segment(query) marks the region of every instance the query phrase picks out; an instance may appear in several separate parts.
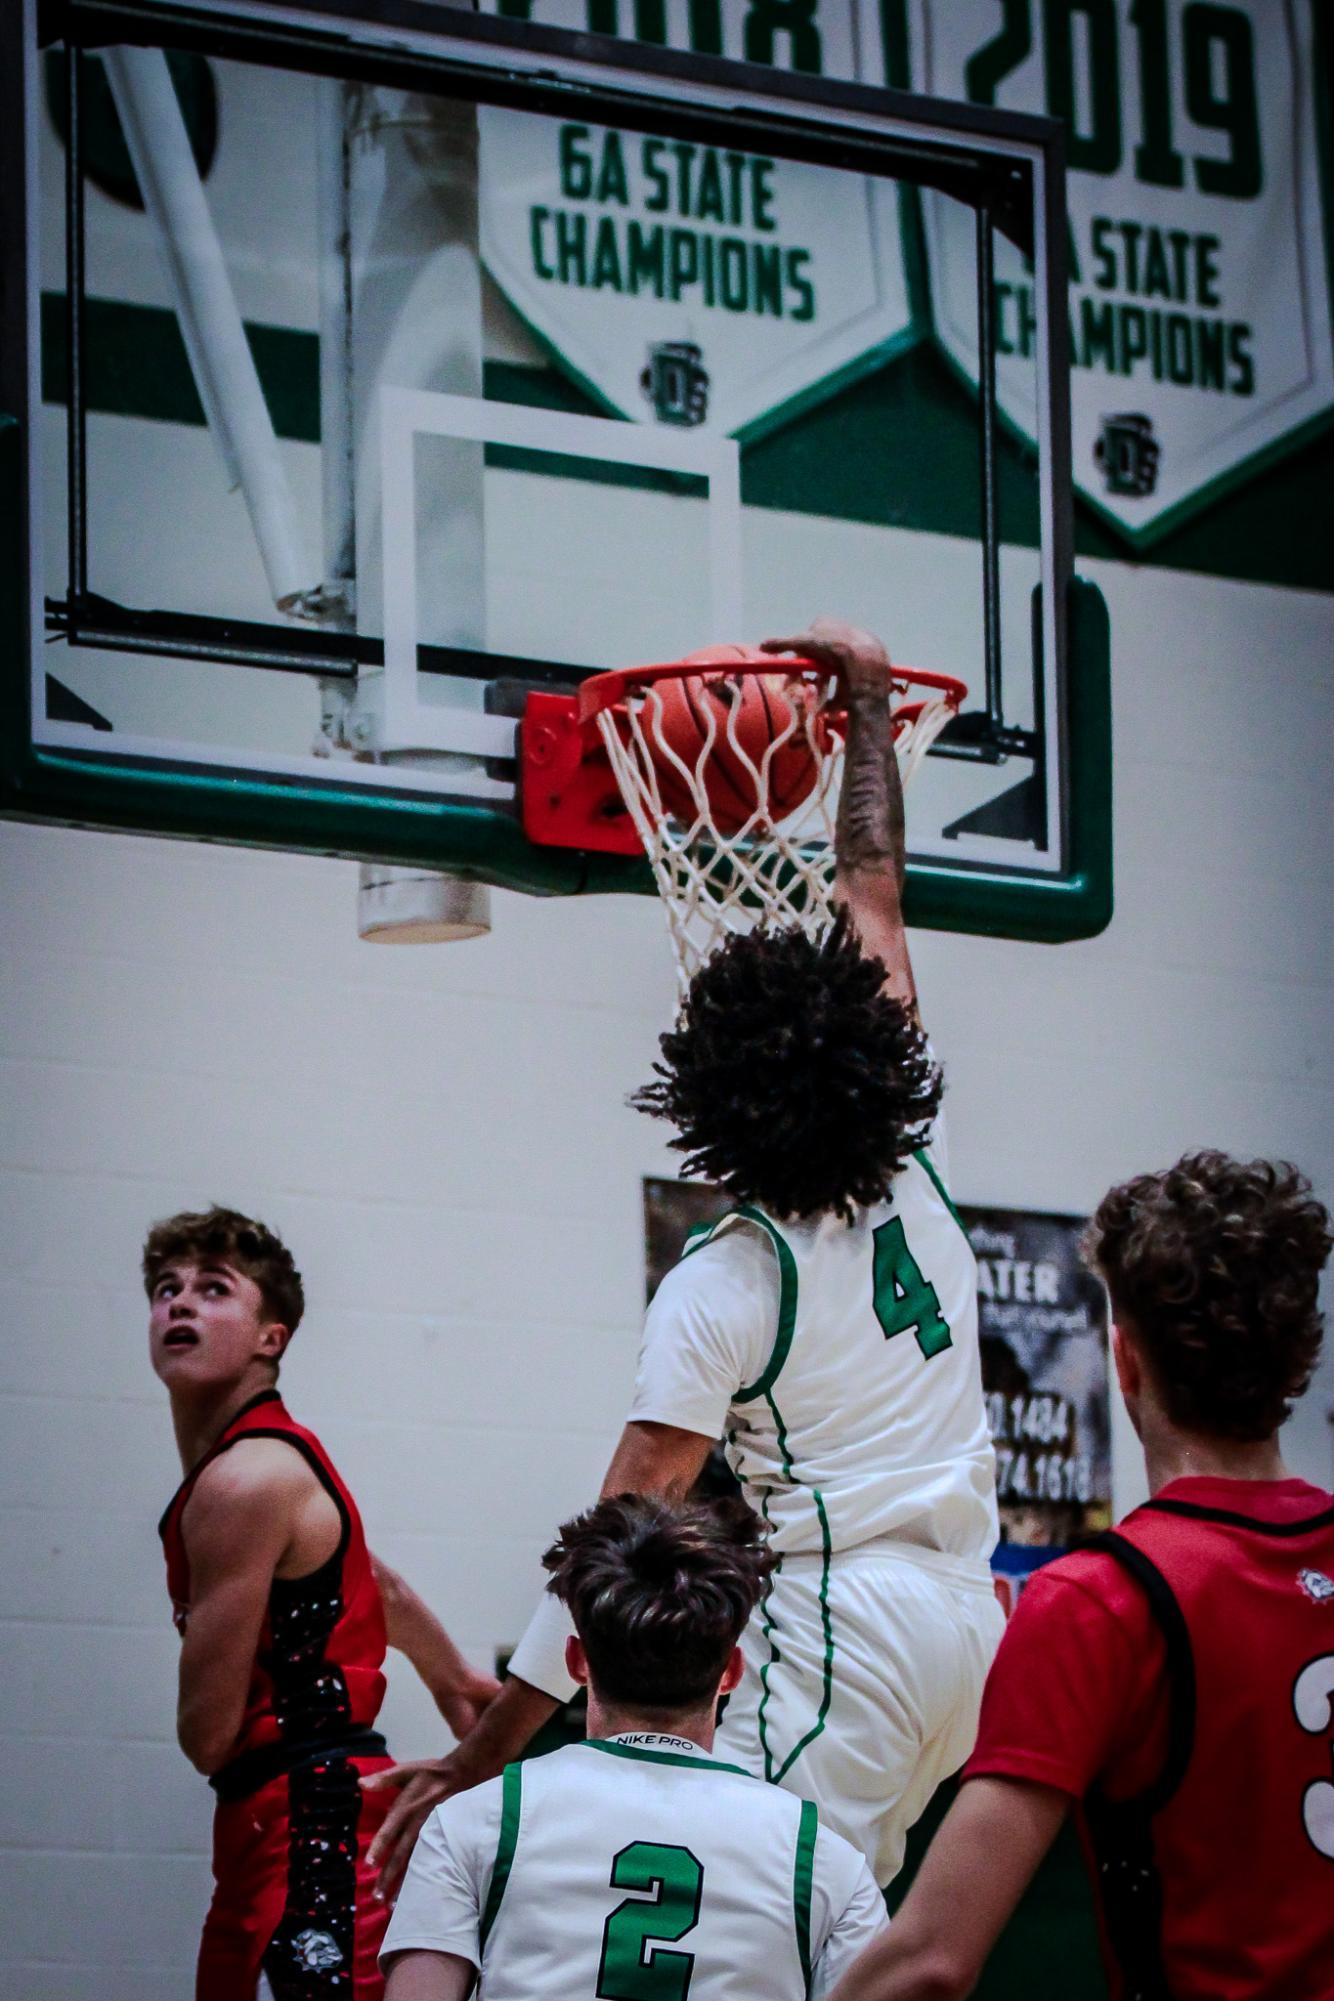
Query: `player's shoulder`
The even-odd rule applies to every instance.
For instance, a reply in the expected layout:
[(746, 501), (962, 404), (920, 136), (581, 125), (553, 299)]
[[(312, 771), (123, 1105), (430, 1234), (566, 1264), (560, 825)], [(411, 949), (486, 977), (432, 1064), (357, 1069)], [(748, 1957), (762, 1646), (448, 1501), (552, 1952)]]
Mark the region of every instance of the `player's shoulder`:
[(820, 1820), (817, 1825), (815, 1841), (815, 1871), (817, 1880), (822, 1881), (831, 1894), (831, 1901), (846, 1901), (860, 1879), (864, 1865), (864, 1853), (844, 1836)]
[(699, 1294), (712, 1295), (719, 1286), (747, 1289), (776, 1269), (774, 1242), (764, 1226), (754, 1219), (736, 1211), (729, 1212), (690, 1239), (677, 1263), (666, 1272), (654, 1299), (687, 1299)]
[[(515, 1779), (504, 1773), (453, 1794), (433, 1808), (425, 1824), (437, 1841), (444, 1841), (453, 1851), (475, 1847), (485, 1856), (494, 1854), (508, 1799), (512, 1799), (515, 1791)], [(547, 1761), (539, 1758), (514, 1768), (520, 1775)]]
[(191, 1498), (191, 1512), (196, 1518), (214, 1508), (250, 1508), (278, 1499), (303, 1495), (318, 1478), (306, 1457), (283, 1437), (243, 1434), (206, 1462), (197, 1475)]
[(1022, 1615), (1027, 1629), (1038, 1619), (1058, 1621), (1076, 1619), (1085, 1624), (1136, 1627), (1143, 1623), (1145, 1600), (1133, 1577), (1107, 1548), (1092, 1545), (1068, 1553), (1045, 1564), (1032, 1574), (1021, 1593), (1015, 1617)]

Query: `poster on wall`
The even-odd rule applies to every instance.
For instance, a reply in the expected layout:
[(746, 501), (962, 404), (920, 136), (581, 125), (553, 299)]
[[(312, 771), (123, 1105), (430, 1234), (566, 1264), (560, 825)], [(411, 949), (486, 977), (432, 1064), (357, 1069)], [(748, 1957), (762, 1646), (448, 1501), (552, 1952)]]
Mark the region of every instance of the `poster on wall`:
[(1085, 1222), (1077, 1217), (962, 1205), (960, 1212), (978, 1264), (979, 1338), (989, 1426), (997, 1453), (997, 1489), (1004, 1540), (1016, 1545), (1062, 1547), (1111, 1524), (1111, 1458), (1106, 1297), (1100, 1281), (1082, 1263), (1078, 1249)]
[[(978, 1265), (979, 1339), (988, 1421), (997, 1455), (997, 1483), (1003, 1542), (999, 1568), (1021, 1577), (1039, 1560), (1111, 1524), (1111, 1455), (1106, 1297), (1102, 1285), (1079, 1259), (1083, 1220), (1072, 1216), (964, 1206), (959, 1211)], [(691, 1231), (720, 1217), (730, 1205), (725, 1193), (706, 1184), (647, 1177), (644, 1182), (646, 1279), (648, 1299), (680, 1255)]]

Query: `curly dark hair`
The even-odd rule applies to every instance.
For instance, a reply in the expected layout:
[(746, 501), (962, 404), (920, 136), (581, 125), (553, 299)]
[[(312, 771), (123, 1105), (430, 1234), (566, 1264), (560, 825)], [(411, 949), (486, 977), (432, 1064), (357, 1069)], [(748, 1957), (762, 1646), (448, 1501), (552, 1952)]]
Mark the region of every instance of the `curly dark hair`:
[(548, 1588), (570, 1608), (598, 1695), (641, 1712), (679, 1713), (708, 1700), (716, 1689), (734, 1646), (775, 1564), (761, 1520), (745, 1502), (734, 1497), (677, 1502), (629, 1493), (610, 1498), (564, 1524), (542, 1560), (552, 1575)]
[(302, 1279), (290, 1252), (275, 1233), (261, 1222), (217, 1204), (202, 1212), (182, 1212), (152, 1226), (142, 1250), (142, 1268), (145, 1290), (151, 1300), (159, 1275), (168, 1265), (183, 1261), (220, 1260), (253, 1280), (258, 1285), (267, 1312), (286, 1329), (290, 1340), (305, 1312)]
[(777, 1217), (832, 1212), (849, 1219), (854, 1206), (876, 1203), (925, 1137), (941, 1101), (943, 1081), (913, 1010), (883, 991), (883, 963), (862, 953), (846, 911), (840, 910), (829, 930), (815, 940), (796, 927), (768, 928), (729, 937), (702, 965), (690, 983), (676, 1027), (661, 1037), (655, 1080), (632, 1095), (631, 1106), (677, 1126), (673, 1148), (687, 1156), (683, 1172), (716, 1182), (738, 1202), (753, 1202)]
[(1218, 1151), (1189, 1152), (1165, 1172), (1138, 1176), (1105, 1195), (1085, 1236), (1085, 1257), (1105, 1278), (1115, 1312), (1124, 1313), (1141, 1339), (1171, 1420), (1184, 1429), (1242, 1441), (1261, 1441), (1276, 1431), (1308, 1386), (1321, 1348), (1323, 1317), (1318, 1308), (1319, 1277), (1332, 1247), (1329, 1215), (1301, 1174), (1287, 1162), (1239, 1162)]

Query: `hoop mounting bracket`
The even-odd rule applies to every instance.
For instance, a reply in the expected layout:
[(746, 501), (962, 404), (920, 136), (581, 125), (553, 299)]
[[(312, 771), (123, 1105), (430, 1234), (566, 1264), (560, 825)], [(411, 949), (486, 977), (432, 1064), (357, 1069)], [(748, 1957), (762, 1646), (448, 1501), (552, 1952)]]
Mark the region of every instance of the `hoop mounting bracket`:
[(642, 852), (639, 836), (623, 800), (595, 721), (580, 723), (578, 696), (535, 689), (528, 694), (518, 734), (521, 812), (525, 835), (536, 844), (636, 856)]

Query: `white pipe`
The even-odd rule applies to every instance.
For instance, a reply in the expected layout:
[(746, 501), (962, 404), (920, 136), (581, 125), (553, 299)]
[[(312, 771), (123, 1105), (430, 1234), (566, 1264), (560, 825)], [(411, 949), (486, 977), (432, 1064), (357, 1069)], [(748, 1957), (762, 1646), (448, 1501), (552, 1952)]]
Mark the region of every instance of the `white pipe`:
[(233, 483), (242, 489), (274, 602), (285, 610), (310, 588), (313, 573), (303, 557), (296, 510), (216, 230), (164, 54), (160, 50), (122, 47), (106, 49), (104, 60), (128, 148), (173, 289), (179, 321), (206, 416)]
[(317, 173), (319, 230), (320, 410), (324, 582), (321, 597), (330, 615), (351, 630), (356, 570), (356, 540), (353, 450), (351, 310), (352, 280), (349, 165), (347, 132), (348, 86), (337, 79), (317, 80)]

